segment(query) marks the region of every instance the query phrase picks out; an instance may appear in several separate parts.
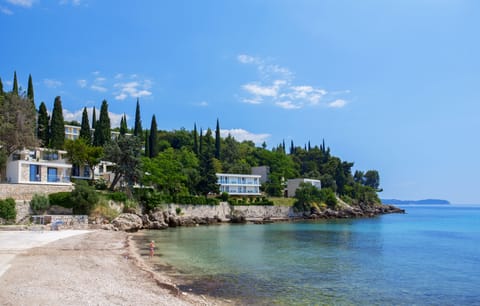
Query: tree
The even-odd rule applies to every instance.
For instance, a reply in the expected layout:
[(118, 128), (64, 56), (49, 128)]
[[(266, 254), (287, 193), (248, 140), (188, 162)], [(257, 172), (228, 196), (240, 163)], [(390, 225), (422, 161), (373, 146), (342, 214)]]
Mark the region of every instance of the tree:
[(85, 139), (81, 138), (74, 140), (67, 140), (65, 144), (65, 148), (67, 152), (67, 159), (74, 165), (87, 165), (90, 170), (91, 175), (91, 179), (94, 180), (94, 171), (96, 167), (100, 162), (103, 155), (103, 148), (93, 146), (87, 143)]
[(369, 170), (365, 173), (364, 178), (364, 185), (372, 188), (377, 191), (379, 191), (380, 179), (380, 177), (378, 171), (374, 170)]
[(221, 142), (220, 127), (218, 118), (217, 117), (215, 136), (215, 157), (216, 159), (220, 159), (221, 146)]
[(35, 110), (31, 103), (27, 98), (10, 93), (5, 93), (2, 98), (0, 110), (0, 162), (3, 171), (7, 158), (14, 152), (19, 149), (38, 146), (38, 142), (35, 128), (36, 122), (35, 118), (36, 114)]
[(89, 121), (88, 116), (87, 108), (85, 107), (84, 107), (82, 115), (82, 119), (80, 133), (79, 137), (84, 140), (86, 144), (90, 145), (92, 140), (91, 138), (92, 138)]
[(101, 106), (99, 119), (95, 125), (94, 140), (93, 142), (95, 146), (103, 146), (110, 141), (111, 137), (111, 131), (110, 120), (108, 112), (108, 104), (106, 100), (103, 100)]
[(30, 73), (29, 75), (28, 83), (27, 94), (28, 100), (29, 98), (33, 105), (35, 107), (34, 97), (34, 93), (32, 77)]
[(144, 135), (145, 133), (144, 150), (144, 156), (146, 157), (150, 157), (150, 153), (149, 148), (150, 147), (149, 142), (149, 131), (147, 130), (146, 129)]
[(92, 114), (92, 129), (95, 129), (96, 121), (96, 112), (95, 107), (93, 107)]
[(16, 71), (14, 71), (14, 76), (12, 92), (14, 95), (18, 96), (19, 94), (18, 84), (17, 79)]
[(3, 96), (4, 95), (3, 84), (1, 78), (0, 79), (0, 96)]
[(157, 132), (158, 134), (156, 119), (154, 114), (152, 117), (149, 138), (149, 157), (152, 158), (158, 155), (158, 137)]
[(120, 131), (119, 129), (120, 135), (124, 135), (128, 132), (127, 119), (125, 114), (124, 114), (121, 119), (120, 126)]
[(50, 147), (54, 149), (63, 149), (65, 139), (65, 135), (64, 120), (62, 106), (61, 97), (57, 96), (55, 99), (54, 104), (50, 126)]
[(139, 100), (137, 97), (137, 101), (135, 115), (134, 136), (141, 136), (143, 132), (141, 121), (141, 120)]
[(116, 141), (112, 141), (106, 144), (104, 148), (104, 158), (114, 163), (113, 171), (114, 175), (114, 178), (110, 186), (110, 190), (114, 190), (119, 181), (123, 178), (129, 188), (130, 192), (134, 183), (139, 181), (142, 177), (141, 146), (141, 141), (139, 137), (120, 136)]
[(195, 122), (194, 126), (193, 135), (193, 152), (198, 155), (199, 153), (198, 135), (196, 124)]
[(363, 186), (364, 182), (364, 173), (362, 171), (356, 170), (353, 177), (354, 178), (354, 182), (357, 183), (362, 184)]
[(37, 137), (40, 142), (42, 146), (48, 146), (49, 142), (49, 118), (46, 106), (44, 102), (42, 101), (39, 107), (37, 123)]

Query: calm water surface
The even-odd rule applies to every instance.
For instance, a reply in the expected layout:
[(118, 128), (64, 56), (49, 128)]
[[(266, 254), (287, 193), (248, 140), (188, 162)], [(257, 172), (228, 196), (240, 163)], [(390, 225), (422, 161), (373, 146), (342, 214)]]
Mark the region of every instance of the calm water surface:
[(264, 225), (226, 225), (171, 229), (160, 231), (147, 231), (139, 244), (146, 246), (141, 250), (143, 255), (147, 255), (147, 242), (152, 239), (156, 241), (157, 249), (155, 260), (157, 267), (176, 277), (182, 290), (233, 300), (241, 304), (270, 305), (443, 305), (480, 305), (480, 206), (452, 206), (408, 206), (406, 215), (396, 214), (367, 219), (268, 224)]

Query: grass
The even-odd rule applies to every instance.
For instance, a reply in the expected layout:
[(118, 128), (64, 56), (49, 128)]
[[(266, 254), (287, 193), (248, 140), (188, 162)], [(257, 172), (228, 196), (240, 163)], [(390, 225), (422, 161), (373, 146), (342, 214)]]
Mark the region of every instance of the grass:
[(277, 206), (286, 206), (290, 207), (294, 205), (295, 200), (296, 199), (292, 198), (274, 197), (269, 197), (269, 200), (273, 201), (274, 205)]

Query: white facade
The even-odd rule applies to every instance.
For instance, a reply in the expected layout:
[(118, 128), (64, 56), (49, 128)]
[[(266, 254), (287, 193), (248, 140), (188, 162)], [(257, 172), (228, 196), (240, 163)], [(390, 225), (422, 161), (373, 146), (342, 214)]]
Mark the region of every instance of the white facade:
[(34, 184), (68, 185), (72, 184), (70, 180), (72, 165), (65, 160), (64, 155), (68, 152), (60, 150), (53, 150), (38, 148), (37, 149), (31, 150), (26, 149), (15, 152), (9, 157), (7, 164), (7, 180), (9, 183)]
[(298, 178), (296, 179), (291, 179), (287, 180), (287, 186), (286, 191), (287, 193), (287, 197), (294, 197), (296, 191), (301, 183), (309, 183), (318, 188), (319, 189), (321, 189), (321, 180), (302, 178)]
[(233, 174), (216, 173), (217, 182), (220, 186), (220, 191), (221, 193), (225, 192), (231, 195), (238, 195), (251, 196), (260, 195), (260, 175)]

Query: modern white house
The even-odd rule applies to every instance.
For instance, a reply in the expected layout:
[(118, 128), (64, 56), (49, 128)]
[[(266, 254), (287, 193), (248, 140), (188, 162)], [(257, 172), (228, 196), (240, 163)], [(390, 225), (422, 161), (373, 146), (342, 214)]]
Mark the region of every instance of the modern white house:
[(231, 195), (250, 196), (256, 196), (261, 195), (260, 190), (260, 181), (261, 175), (234, 174), (216, 173), (217, 178), (217, 182), (219, 185), (220, 192), (225, 192)]
[(71, 175), (72, 165), (65, 159), (66, 151), (60, 150), (54, 150), (42, 148), (18, 150), (10, 156), (7, 162), (7, 170), (6, 168), (7, 180), (9, 183), (30, 184), (42, 184), (65, 185), (71, 185), (70, 177)]
[(286, 195), (288, 197), (294, 197), (296, 191), (299, 187), (301, 183), (307, 183), (311, 184), (319, 189), (321, 189), (321, 182), (320, 180), (304, 178), (299, 178), (295, 179), (291, 179), (287, 180)]

